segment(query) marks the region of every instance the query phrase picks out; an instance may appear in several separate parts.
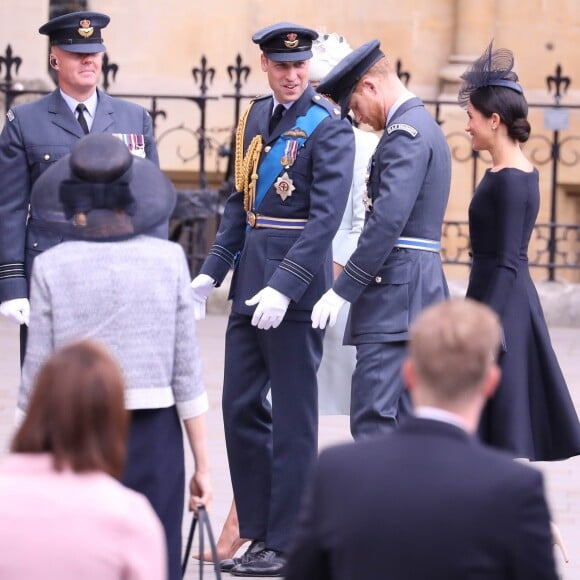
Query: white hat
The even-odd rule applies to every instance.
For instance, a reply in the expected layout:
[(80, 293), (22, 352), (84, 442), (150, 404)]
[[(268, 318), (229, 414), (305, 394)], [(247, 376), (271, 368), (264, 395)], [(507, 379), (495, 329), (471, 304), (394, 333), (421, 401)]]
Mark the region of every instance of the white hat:
[(329, 34), (321, 34), (312, 44), (312, 49), (313, 56), (310, 62), (309, 80), (315, 82), (322, 80), (343, 58), (352, 52), (352, 50), (345, 38), (334, 32)]

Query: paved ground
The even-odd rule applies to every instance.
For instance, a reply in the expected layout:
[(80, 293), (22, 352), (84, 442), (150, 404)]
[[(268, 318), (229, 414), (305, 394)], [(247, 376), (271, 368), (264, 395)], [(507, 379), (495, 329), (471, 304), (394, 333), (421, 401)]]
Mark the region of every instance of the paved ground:
[[(211, 511), (211, 516), (215, 534), (219, 534), (227, 513), (232, 497), (225, 452), (220, 404), (223, 363), (223, 341), (226, 319), (225, 315), (212, 315), (198, 324), (198, 333), (204, 368), (204, 375), (210, 399), (210, 411), (208, 415), (210, 448), (215, 496)], [(553, 519), (559, 525), (566, 542), (571, 562), (566, 565), (558, 551), (555, 555), (563, 580), (580, 580), (580, 457), (562, 462), (535, 464), (544, 472)], [(0, 436), (0, 454), (4, 453), (12, 430), (13, 414), (19, 375), (17, 336), (17, 328), (0, 316)], [(577, 409), (580, 409), (580, 331), (576, 328), (559, 328), (551, 328), (554, 345), (570, 387)], [(320, 417), (320, 446), (324, 447), (333, 443), (350, 439), (347, 417)], [(197, 562), (192, 560), (189, 565), (187, 580), (195, 580), (199, 578)], [(188, 513), (184, 519), (184, 536), (186, 536), (190, 520)], [(211, 570), (206, 566), (204, 577), (211, 577)]]

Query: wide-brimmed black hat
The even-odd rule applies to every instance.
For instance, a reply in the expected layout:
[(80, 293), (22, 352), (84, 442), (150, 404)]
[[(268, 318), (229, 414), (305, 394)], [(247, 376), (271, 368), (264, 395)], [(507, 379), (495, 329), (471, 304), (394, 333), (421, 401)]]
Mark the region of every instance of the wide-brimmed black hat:
[(350, 100), (355, 87), (358, 82), (369, 69), (379, 60), (384, 57), (384, 53), (380, 49), (380, 42), (377, 40), (372, 40), (362, 45), (343, 58), (321, 81), (317, 89), (319, 93), (327, 95), (340, 105), (341, 109), (341, 114), (343, 118), (348, 114)]
[(109, 16), (98, 12), (82, 11), (62, 15), (52, 19), (39, 28), (39, 33), (49, 36), (51, 46), (58, 46), (65, 51), (86, 54), (106, 51), (101, 34), (101, 29), (106, 27), (110, 20)]
[(70, 154), (57, 161), (36, 180), (31, 193), (31, 218), (42, 221), (45, 227), (68, 238), (107, 241), (125, 239), (140, 234), (153, 234), (157, 228), (168, 221), (175, 207), (177, 196), (174, 186), (156, 165), (149, 160), (133, 156), (126, 145), (112, 134), (98, 133), (85, 136), (73, 148)]

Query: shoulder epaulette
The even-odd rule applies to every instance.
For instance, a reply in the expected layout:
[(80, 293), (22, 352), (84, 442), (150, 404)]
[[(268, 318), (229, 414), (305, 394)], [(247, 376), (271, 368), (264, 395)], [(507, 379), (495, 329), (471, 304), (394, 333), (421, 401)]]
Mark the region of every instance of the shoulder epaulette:
[(330, 113), (332, 117), (340, 117), (340, 107), (334, 102), (323, 95), (317, 93), (313, 96), (312, 101), (316, 104), (324, 108)]

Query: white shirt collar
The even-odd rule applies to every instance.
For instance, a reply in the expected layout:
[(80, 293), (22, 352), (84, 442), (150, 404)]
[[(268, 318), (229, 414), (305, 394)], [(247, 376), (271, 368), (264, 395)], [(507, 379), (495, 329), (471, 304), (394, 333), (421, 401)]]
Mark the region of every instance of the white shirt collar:
[(388, 113), (386, 121), (386, 127), (390, 121), (394, 114), (401, 105), (407, 101), (411, 99), (416, 97), (416, 95), (409, 91), (405, 91), (395, 102), (391, 107)]
[[(95, 116), (97, 106), (98, 102), (98, 93), (96, 89), (92, 96), (84, 102), (88, 114), (87, 123), (90, 129)], [(61, 89), (59, 89), (62, 97), (69, 108), (76, 118), (76, 107), (80, 102), (68, 95)]]
[(453, 425), (460, 428), (465, 431), (468, 431), (467, 427), (463, 419), (459, 415), (437, 407), (425, 406), (419, 406), (414, 411), (414, 415), (419, 418), (435, 420)]
[(282, 103), (278, 102), (275, 96), (273, 96), (273, 107), (271, 113), (272, 114), (273, 114), (277, 106), (280, 104), (284, 107), (286, 111), (294, 104), (294, 102), (286, 103)]

